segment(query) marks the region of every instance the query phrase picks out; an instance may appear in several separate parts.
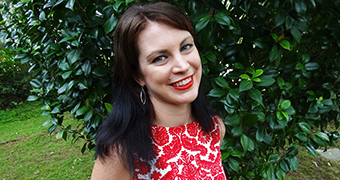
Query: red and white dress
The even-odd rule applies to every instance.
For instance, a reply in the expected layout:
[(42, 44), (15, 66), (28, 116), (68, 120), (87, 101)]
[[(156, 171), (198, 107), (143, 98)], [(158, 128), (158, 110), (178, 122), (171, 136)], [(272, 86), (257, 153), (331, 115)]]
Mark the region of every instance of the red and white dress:
[(193, 122), (189, 124), (177, 127), (163, 127), (155, 125), (152, 125), (153, 145), (157, 154), (149, 173), (146, 167), (141, 169), (137, 168), (135, 169), (136, 175), (135, 179), (148, 180), (150, 179), (157, 180), (225, 180), (226, 176), (222, 166), (220, 148), (220, 133), (218, 121), (216, 117), (213, 116), (215, 124), (214, 128), (210, 134), (204, 133), (204, 132), (198, 122)]

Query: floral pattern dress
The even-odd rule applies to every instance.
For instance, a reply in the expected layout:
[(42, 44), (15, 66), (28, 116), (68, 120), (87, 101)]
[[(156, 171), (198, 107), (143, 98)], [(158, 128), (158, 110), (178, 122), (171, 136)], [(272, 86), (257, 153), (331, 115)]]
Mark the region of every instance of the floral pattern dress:
[(148, 180), (150, 179), (157, 180), (225, 180), (226, 177), (221, 160), (220, 145), (220, 133), (218, 121), (216, 117), (213, 117), (215, 124), (214, 128), (210, 134), (204, 133), (200, 125), (196, 121), (186, 125), (175, 127), (163, 127), (155, 125), (152, 125), (153, 143), (154, 148), (157, 154), (156, 158), (154, 160), (149, 173), (146, 167), (141, 169), (137, 168), (135, 169), (136, 175), (135, 179)]

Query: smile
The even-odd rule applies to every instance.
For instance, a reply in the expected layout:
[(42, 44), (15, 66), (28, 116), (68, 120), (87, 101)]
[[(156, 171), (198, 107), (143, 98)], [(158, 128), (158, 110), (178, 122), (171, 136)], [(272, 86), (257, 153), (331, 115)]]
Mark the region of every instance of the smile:
[(193, 78), (194, 77), (190, 76), (189, 77), (179, 81), (180, 82), (178, 82), (171, 84), (172, 87), (177, 90), (185, 90), (190, 88), (193, 84)]

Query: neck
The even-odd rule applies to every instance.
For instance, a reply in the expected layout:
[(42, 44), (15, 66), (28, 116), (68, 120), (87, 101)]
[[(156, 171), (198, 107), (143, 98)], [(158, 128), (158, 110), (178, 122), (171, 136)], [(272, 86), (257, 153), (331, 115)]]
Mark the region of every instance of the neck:
[(165, 127), (174, 127), (184, 125), (193, 122), (193, 119), (191, 113), (191, 104), (183, 104), (179, 105), (167, 104), (160, 104), (156, 103), (156, 104), (153, 103), (155, 114), (155, 118), (154, 124)]

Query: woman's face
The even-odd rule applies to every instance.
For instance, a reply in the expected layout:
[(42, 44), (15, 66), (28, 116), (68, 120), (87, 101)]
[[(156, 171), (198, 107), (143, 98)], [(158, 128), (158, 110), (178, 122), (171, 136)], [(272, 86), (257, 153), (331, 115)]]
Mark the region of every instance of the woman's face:
[(178, 105), (181, 104), (188, 104), (195, 100), (198, 94), (198, 90), (202, 74), (201, 60), (192, 36), (188, 31), (176, 29), (172, 27), (159, 23), (153, 22), (149, 22), (147, 26), (139, 35), (137, 41), (139, 52), (139, 60), (141, 72), (143, 76), (139, 81), (139, 84), (146, 85), (151, 101), (155, 107), (170, 104)]

